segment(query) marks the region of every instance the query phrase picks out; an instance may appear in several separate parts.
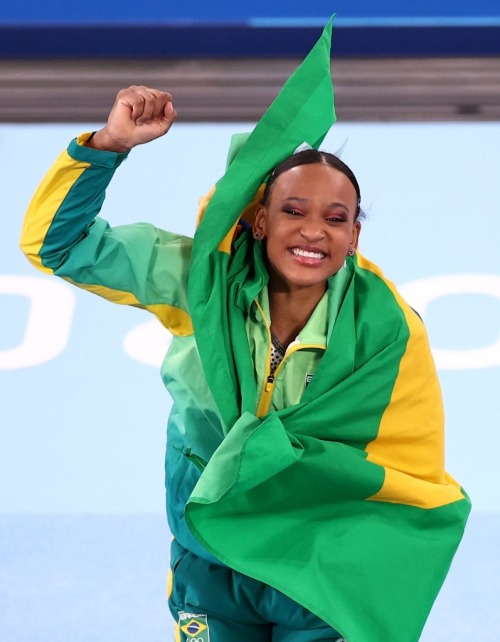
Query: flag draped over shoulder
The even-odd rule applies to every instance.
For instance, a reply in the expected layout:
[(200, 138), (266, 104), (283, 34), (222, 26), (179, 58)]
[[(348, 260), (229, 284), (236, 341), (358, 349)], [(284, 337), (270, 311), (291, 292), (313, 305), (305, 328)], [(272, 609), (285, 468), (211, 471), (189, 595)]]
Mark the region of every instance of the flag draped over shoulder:
[[(215, 370), (218, 374), (217, 379), (226, 382), (224, 391), (215, 381), (211, 389), (226, 424), (229, 428), (242, 413), (238, 399), (240, 387), (235, 375), (232, 350), (229, 340), (226, 299), (227, 269), (232, 236), (241, 214), (274, 167), (293, 152), (300, 143), (306, 142), (315, 147), (320, 145), (335, 120), (333, 90), (330, 73), (330, 54), (332, 25), (330, 21), (319, 40), (301, 65), (285, 84), (277, 98), (271, 105), (218, 183), (195, 235), (190, 273), (196, 275), (190, 281), (189, 292), (190, 314), (193, 319), (199, 348), (206, 372), (210, 372), (209, 383)], [(214, 328), (216, 327), (220, 345), (211, 344)], [(207, 326), (207, 314), (215, 322), (222, 325)], [(231, 394), (225, 393), (231, 387)]]
[(335, 119), (330, 71), (331, 22), (312, 51), (284, 87), (217, 184), (195, 236), (189, 291), (190, 309), (202, 363), (226, 430), (225, 439), (210, 459), (186, 507), (187, 524), (203, 546), (228, 566), (277, 588), (325, 620), (351, 642), (416, 642), (461, 538), (470, 506), (460, 486), (444, 471), (443, 414), (440, 389), (423, 324), (377, 267), (358, 254), (349, 263), (351, 279), (323, 357), (299, 404), (259, 417), (255, 416), (257, 394), (244, 319), (252, 300), (267, 281), (261, 244), (253, 243), (249, 234), (242, 234), (232, 243), (236, 222), (272, 169), (304, 141), (318, 147)]

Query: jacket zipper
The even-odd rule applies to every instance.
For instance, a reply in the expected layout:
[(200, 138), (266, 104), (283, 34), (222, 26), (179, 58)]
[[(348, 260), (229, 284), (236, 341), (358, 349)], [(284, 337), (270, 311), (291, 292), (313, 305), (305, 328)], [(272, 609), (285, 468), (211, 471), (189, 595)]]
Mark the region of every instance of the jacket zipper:
[(325, 349), (325, 345), (315, 344), (308, 344), (292, 343), (288, 348), (285, 355), (273, 374), (270, 373), (271, 365), (271, 332), (264, 313), (259, 303), (255, 301), (256, 305), (260, 312), (266, 326), (268, 334), (268, 351), (266, 359), (266, 374), (262, 391), (260, 396), (256, 416), (260, 417), (264, 416), (269, 410), (271, 405), (275, 382), (278, 375), (284, 363), (289, 356), (295, 352), (302, 349), (310, 349), (314, 348)]

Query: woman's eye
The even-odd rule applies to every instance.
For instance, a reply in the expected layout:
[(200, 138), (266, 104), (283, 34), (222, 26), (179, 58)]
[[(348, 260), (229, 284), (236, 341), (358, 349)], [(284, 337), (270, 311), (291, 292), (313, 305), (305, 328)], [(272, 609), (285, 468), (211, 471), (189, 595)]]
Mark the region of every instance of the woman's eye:
[(331, 216), (333, 217), (329, 217), (326, 219), (328, 222), (339, 223), (346, 221), (344, 220), (346, 219), (340, 216)]
[(288, 214), (294, 216), (299, 216), (303, 215), (299, 211), (292, 208), (284, 208), (284, 210), (283, 211)]

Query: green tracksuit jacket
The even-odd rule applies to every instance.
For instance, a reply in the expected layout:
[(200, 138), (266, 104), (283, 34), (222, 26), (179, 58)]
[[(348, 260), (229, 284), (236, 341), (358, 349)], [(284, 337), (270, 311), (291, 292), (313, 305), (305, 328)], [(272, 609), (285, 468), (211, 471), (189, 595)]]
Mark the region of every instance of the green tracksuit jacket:
[[(98, 216), (108, 183), (125, 156), (91, 149), (74, 140), (49, 171), (30, 204), (22, 234), (22, 248), (34, 265), (115, 302), (149, 309), (174, 336), (161, 373), (174, 402), (168, 424), (167, 497), (169, 526), (180, 544), (203, 558), (218, 560), (281, 591), (342, 633), (351, 642), (415, 642), (460, 540), (470, 503), (460, 487), (443, 469), (443, 416), (440, 392), (423, 324), (377, 267), (358, 254), (330, 280), (328, 290), (273, 379), (269, 379), (270, 340), (265, 271), (261, 247), (243, 233), (235, 243), (230, 265), (232, 288), (225, 313), (219, 302), (227, 295), (219, 265), (214, 259), (217, 275), (202, 267), (205, 241), (227, 262), (226, 245), (212, 239), (212, 229), (223, 235), (214, 212), (202, 220), (195, 241), (142, 224), (113, 228)], [(226, 382), (222, 371), (214, 371), (214, 382), (203, 374), (230, 362), (222, 326), (229, 328), (230, 348), (236, 360), (237, 378)], [(206, 306), (213, 302), (212, 292), (218, 296), (216, 307), (205, 315)], [(201, 307), (193, 293), (208, 300)], [(234, 163), (245, 160), (241, 151)]]
[(269, 173), (304, 141), (317, 148), (335, 120), (330, 69), (331, 22), (314, 48), (290, 79), (236, 155), (216, 187), (193, 241), (143, 224), (112, 229), (98, 215), (108, 183), (124, 156), (87, 149), (74, 140), (46, 177), (31, 203), (23, 232), (23, 249), (36, 266), (114, 301), (149, 309), (175, 335), (161, 374), (175, 402), (168, 425), (167, 480), (170, 528), (183, 546), (204, 557), (209, 552), (232, 568), (276, 588), (329, 624), (351, 642), (416, 642), (461, 538), (470, 507), (465, 491), (444, 471), (444, 418), (440, 388), (423, 324), (377, 267), (357, 253), (330, 282), (328, 296), (318, 307), (273, 381), (267, 379), (269, 364), (269, 334), (265, 287), (267, 279), (261, 246), (244, 234), (235, 241), (233, 232)]
[[(126, 156), (87, 148), (74, 139), (60, 156), (41, 184), (29, 207), (22, 234), (21, 246), (32, 263), (44, 272), (53, 273), (76, 285), (116, 303), (133, 305), (151, 311), (174, 336), (162, 369), (162, 378), (174, 401), (168, 422), (166, 463), (167, 511), (171, 532), (184, 547), (207, 559), (214, 559), (192, 535), (184, 521), (184, 507), (206, 464), (223, 439), (224, 431), (203, 371), (189, 314), (187, 288), (192, 239), (164, 231), (144, 223), (112, 228), (99, 215), (106, 189), (115, 171)], [(288, 351), (274, 378), (270, 377), (270, 319), (266, 286), (257, 296), (247, 318), (247, 331), (259, 395), (255, 401), (255, 413), (261, 417), (271, 408), (278, 410), (298, 403), (325, 349), (350, 274), (347, 268), (331, 279), (329, 291), (318, 305), (310, 320)], [(83, 134), (79, 140), (83, 141), (89, 134)]]

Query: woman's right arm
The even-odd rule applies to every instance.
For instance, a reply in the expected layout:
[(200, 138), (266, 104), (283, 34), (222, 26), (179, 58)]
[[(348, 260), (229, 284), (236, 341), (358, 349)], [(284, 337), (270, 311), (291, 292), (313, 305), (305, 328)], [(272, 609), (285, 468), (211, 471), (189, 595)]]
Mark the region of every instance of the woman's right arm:
[(116, 170), (132, 147), (155, 139), (167, 132), (176, 116), (169, 94), (141, 87), (132, 87), (119, 93), (105, 127), (93, 135), (85, 134), (74, 140), (51, 168), (34, 195), (27, 212), (22, 232), (21, 248), (35, 266), (45, 272), (55, 274), (115, 302), (146, 308), (155, 314), (163, 324), (176, 333), (190, 333), (190, 322), (187, 315), (186, 284), (191, 252), (191, 240), (142, 224), (112, 228), (98, 216), (105, 197), (105, 191)]

